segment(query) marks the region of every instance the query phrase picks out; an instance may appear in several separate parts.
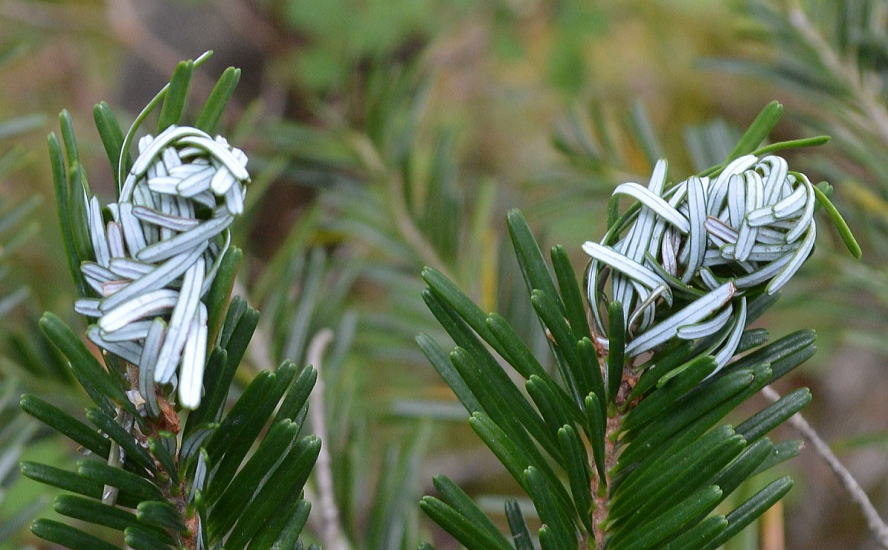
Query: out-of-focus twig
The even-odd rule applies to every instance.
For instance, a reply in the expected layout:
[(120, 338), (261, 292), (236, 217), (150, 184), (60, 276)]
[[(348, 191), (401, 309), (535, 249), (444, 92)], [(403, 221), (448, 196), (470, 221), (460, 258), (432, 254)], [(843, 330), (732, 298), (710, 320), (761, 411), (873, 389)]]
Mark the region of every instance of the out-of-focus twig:
[(329, 329), (322, 329), (311, 339), (307, 352), (307, 361), (318, 371), (316, 384), (311, 394), (309, 412), (313, 432), (323, 441), (315, 467), (321, 522), (320, 536), (324, 547), (330, 550), (347, 550), (349, 546), (340, 524), (340, 515), (335, 500), (331, 467), (331, 459), (326, 428), (324, 390), (322, 362), (324, 351), (333, 339), (333, 332)]
[[(789, 422), (805, 439), (811, 445), (813, 449), (827, 464), (849, 496), (865, 517), (869, 529), (881, 547), (888, 549), (888, 526), (879, 514), (863, 489), (852, 475), (839, 460), (825, 441), (821, 438), (810, 424), (797, 412), (790, 418)], [(770, 386), (766, 386), (761, 392), (771, 401), (776, 401), (780, 399), (780, 394)]]

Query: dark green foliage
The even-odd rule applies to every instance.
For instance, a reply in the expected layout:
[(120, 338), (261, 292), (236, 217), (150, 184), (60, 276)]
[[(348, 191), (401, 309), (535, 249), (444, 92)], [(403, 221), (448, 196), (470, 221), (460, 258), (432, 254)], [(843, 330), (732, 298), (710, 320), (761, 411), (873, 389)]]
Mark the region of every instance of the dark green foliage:
[(726, 163), (736, 158), (753, 152), (761, 143), (765, 141), (782, 116), (783, 111), (783, 107), (778, 101), (773, 101), (765, 106), (738, 141), (735, 147), (727, 157)]
[(422, 510), (470, 550), (509, 549), (508, 543), (501, 541), (502, 537), (496, 538), (475, 524), (468, 518), (444, 502), (433, 497), (427, 496), (420, 501), (420, 506)]
[[(106, 102), (102, 101), (94, 106), (93, 113), (95, 125), (103, 144), (110, 163), (115, 181), (119, 186), (118, 176), (121, 151), (124, 139), (122, 130), (117, 120), (110, 107)], [(127, 152), (127, 170), (129, 167), (129, 155)], [(51, 156), (53, 155), (51, 143)]]
[(599, 478), (599, 482), (606, 485), (606, 472), (607, 468), (605, 455), (606, 433), (606, 417), (603, 411), (603, 401), (596, 393), (590, 393), (586, 398), (585, 405), (587, 420), (586, 424), (587, 428), (587, 433), (592, 447), (592, 451)]
[(433, 480), (435, 487), (442, 496), (444, 502), (453, 508), (461, 515), (469, 520), (492, 539), (498, 541), (498, 547), (508, 548), (507, 540), (499, 532), (495, 526), (462, 489), (446, 476), (438, 475)]
[(716, 506), (721, 499), (723, 494), (721, 489), (717, 486), (710, 486), (700, 489), (671, 508), (667, 513), (649, 518), (631, 530), (624, 530), (625, 536), (615, 535), (611, 541), (610, 547), (628, 550), (643, 550), (657, 547), (661, 543), (698, 522)]
[[(308, 519), (311, 506), (306, 500), (300, 500), (290, 513), (276, 514), (251, 541), (249, 550), (270, 550), (280, 548), (302, 548), (299, 536)], [(309, 547), (318, 548), (314, 544)]]
[[(229, 67), (223, 72), (210, 94), (196, 121), (194, 126), (211, 134), (215, 131), (227, 103), (231, 97), (239, 80), (241, 72), (239, 68)], [(187, 85), (185, 85), (182, 94), (187, 90)], [(176, 85), (175, 79), (170, 85)]]
[[(161, 110), (158, 117), (157, 128), (157, 133), (161, 132), (171, 125), (175, 124), (179, 121), (184, 109), (186, 101), (194, 64), (193, 60), (181, 61), (178, 65), (177, 65), (171, 78), (167, 92), (164, 98)], [(224, 102), (220, 108), (224, 109)]]
[(45, 484), (94, 498), (100, 498), (102, 491), (102, 485), (86, 478), (65, 470), (42, 464), (25, 461), (20, 464), (21, 473), (26, 477)]
[[(259, 548), (297, 537), (307, 513), (307, 503), (299, 495), (317, 456), (321, 441), (312, 436), (298, 438), (302, 427), (300, 413), (304, 408), (317, 374), (308, 366), (297, 376), (294, 364), (286, 362), (275, 371), (258, 374), (227, 414), (223, 413), (207, 438), (202, 438), (199, 453), (185, 445), (179, 447), (173, 434), (160, 433), (141, 443), (116, 420), (97, 408), (87, 409), (86, 417), (99, 429), (92, 428), (39, 398), (28, 395), (21, 397), (23, 410), (102, 457), (108, 457), (111, 441), (120, 446), (127, 458), (123, 468), (93, 459), (80, 459), (74, 472), (34, 463), (22, 463), (22, 473), (27, 477), (83, 496), (63, 495), (57, 499), (55, 507), (60, 514), (123, 531), (130, 546), (175, 545), (180, 538), (194, 535), (188, 530), (188, 517), (199, 512), (209, 540), (226, 540), (234, 548), (243, 547), (260, 534)], [(32, 530), (39, 536), (58, 543), (55, 537), (74, 536), (75, 529), (42, 520)], [(233, 337), (227, 343), (232, 354), (240, 356), (238, 330), (228, 328)], [(106, 485), (117, 489), (116, 502), (104, 503), (100, 500)], [(171, 503), (183, 498), (190, 502), (184, 513)], [(147, 419), (141, 417), (136, 424), (138, 430), (148, 429)], [(246, 310), (238, 317), (227, 318), (238, 325), (251, 310)], [(208, 473), (208, 463), (219, 465)], [(135, 514), (117, 507), (135, 508)], [(278, 414), (272, 420), (272, 413), (281, 404)], [(55, 333), (65, 334), (61, 324)]]
[(165, 550), (172, 547), (163, 537), (159, 536), (154, 532), (136, 527), (127, 527), (124, 532), (125, 536), (125, 541), (127, 545), (135, 550)]
[[(57, 213), (68, 266), (77, 290), (81, 295), (85, 295), (87, 291), (86, 284), (80, 271), (81, 251), (75, 243), (75, 232), (79, 243), (89, 243), (89, 238), (84, 239), (83, 234), (85, 230), (85, 211), (83, 207), (83, 189), (78, 185), (74, 185), (74, 179), (69, 176), (69, 170), (73, 171), (76, 167), (70, 165), (70, 156), (67, 139), (64, 156), (58, 139), (55, 134), (49, 134), (48, 142), (51, 170), (56, 200)], [(59, 119), (64, 120), (68, 119), (67, 113), (63, 112)], [(70, 129), (70, 121), (62, 127)], [(69, 160), (66, 166), (66, 156)]]
[(104, 504), (96, 500), (74, 495), (61, 495), (55, 499), (53, 507), (55, 511), (62, 515), (85, 521), (99, 520), (100, 524), (121, 531), (130, 526), (138, 525), (138, 519), (133, 513), (116, 507)]
[(518, 504), (515, 500), (511, 499), (505, 503), (505, 511), (512, 537), (512, 541), (516, 550), (531, 550), (534, 548), (529, 530)]
[(26, 394), (21, 397), (20, 406), (24, 411), (44, 423), (101, 457), (107, 458), (110, 448), (110, 441), (101, 436), (99, 432), (84, 424), (65, 412), (33, 395)]
[(193, 429), (205, 422), (213, 422), (217, 420), (230, 390), (234, 376), (259, 320), (259, 311), (247, 307), (245, 301), (238, 296), (232, 302), (222, 330), (221, 347), (217, 346), (209, 357), (208, 364), (212, 369), (208, 368), (204, 383), (206, 392), (199, 408), (190, 415), (185, 425), (185, 433), (190, 434)]
[(208, 312), (208, 341), (214, 342), (222, 327), (231, 297), (234, 281), (243, 259), (243, 252), (237, 246), (231, 246), (222, 259), (215, 278), (205, 299)]
[(723, 515), (715, 515), (707, 518), (699, 523), (694, 527), (669, 541), (663, 548), (663, 550), (679, 550), (689, 548), (701, 548), (708, 542), (719, 536), (729, 524)]
[(66, 358), (75, 377), (95, 403), (107, 414), (114, 415), (114, 407), (111, 400), (118, 405), (127, 407), (132, 410), (132, 406), (122, 389), (117, 385), (108, 372), (97, 360), (69, 327), (54, 314), (46, 312), (40, 320), (40, 326), (46, 336), (62, 353)]
[[(261, 489), (257, 490), (253, 498), (241, 513), (227, 540), (226, 548), (237, 549), (244, 547), (252, 538), (273, 522), (274, 515), (284, 513), (301, 500), (300, 495), (320, 449), (320, 440), (313, 436), (309, 436), (298, 442), (284, 458)], [(225, 533), (223, 525), (218, 533)], [(210, 524), (215, 526), (211, 515)]]
[(608, 399), (612, 400), (616, 398), (622, 380), (622, 376), (625, 362), (625, 340), (624, 311), (622, 305), (618, 302), (613, 302), (609, 305), (608, 312), (608, 318), (610, 322), (608, 337), (609, 343), (607, 361)]
[(657, 418), (661, 418), (677, 403), (678, 399), (694, 388), (710, 374), (715, 370), (716, 364), (711, 356), (701, 356), (690, 361), (680, 374), (662, 386), (658, 385), (657, 391), (653, 392), (626, 415), (622, 428), (626, 430), (636, 429)]
[(791, 479), (786, 476), (773, 482), (725, 516), (727, 527), (716, 536), (709, 540), (701, 549), (706, 550), (713, 550), (739, 532), (762, 514), (788, 492), (792, 487), (793, 483)]
[(125, 452), (129, 462), (153, 473), (156, 469), (153, 459), (147, 450), (129, 433), (119, 424), (114, 420), (101, 411), (95, 408), (86, 410), (86, 416), (101, 432), (105, 434), (121, 448)]
[(73, 550), (118, 550), (118, 547), (83, 531), (56, 521), (44, 519), (39, 519), (31, 524), (31, 531), (38, 536), (48, 541), (56, 543)]

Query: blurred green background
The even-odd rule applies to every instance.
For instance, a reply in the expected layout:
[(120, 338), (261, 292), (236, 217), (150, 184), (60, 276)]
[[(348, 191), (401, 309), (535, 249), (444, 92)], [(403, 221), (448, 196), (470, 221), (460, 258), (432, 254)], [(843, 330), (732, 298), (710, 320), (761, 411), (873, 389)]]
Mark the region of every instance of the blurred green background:
[[(92, 105), (105, 98), (127, 123), (166, 80), (177, 62), (212, 48), (216, 54), (196, 76), (191, 93), (204, 98), (217, 74), (229, 64), (243, 68), (242, 80), (227, 116), (226, 135), (250, 155), (253, 178), (247, 208), (234, 233), (248, 255), (239, 290), (264, 314), (241, 374), (242, 382), (285, 357), (304, 360), (313, 335), (327, 327), (336, 334), (321, 369), (337, 502), (344, 531), (356, 549), (414, 548), (420, 539), (455, 548), (418, 514), (416, 502), (438, 471), (451, 476), (496, 511), (515, 487), (466, 425), (463, 411), (412, 341), (420, 331), (443, 337), (421, 302), (419, 272), (426, 263), (445, 271), (486, 308), (504, 313), (540, 350), (545, 343), (531, 317), (504, 235), (504, 213), (513, 206), (523, 209), (542, 242), (567, 246), (579, 271), (585, 264), (579, 245), (603, 234), (607, 195), (622, 181), (645, 181), (655, 159), (665, 155), (676, 180), (723, 159), (738, 132), (772, 98), (784, 103), (787, 114), (771, 138), (783, 140), (827, 132), (835, 139), (822, 148), (792, 154), (794, 167), (835, 186), (837, 203), (864, 246), (864, 261), (852, 262), (831, 228), (822, 232), (815, 255), (768, 318), (759, 322), (777, 336), (804, 327), (818, 329), (819, 353), (784, 384), (811, 386), (816, 399), (805, 412), (882, 509), (888, 511), (888, 415), (885, 330), (888, 320), (888, 113), (884, 83), (888, 68), (888, 5), (878, 0), (741, 2), (673, 0), (487, 0), (112, 0), (0, 1), (0, 342), (0, 548), (47, 547), (26, 532), (26, 521), (52, 500), (34, 483), (19, 479), (15, 462), (21, 455), (63, 465), (78, 451), (38, 430), (16, 412), (19, 391), (38, 390), (73, 411), (84, 405), (34, 327), (43, 309), (73, 319), (74, 290), (64, 266), (44, 140), (62, 107), (71, 110), (93, 190), (109, 199), (114, 183), (91, 119)], [(807, 451), (789, 465), (800, 482), (787, 501), (732, 544), (731, 549), (875, 549), (861, 517), (819, 458)]]

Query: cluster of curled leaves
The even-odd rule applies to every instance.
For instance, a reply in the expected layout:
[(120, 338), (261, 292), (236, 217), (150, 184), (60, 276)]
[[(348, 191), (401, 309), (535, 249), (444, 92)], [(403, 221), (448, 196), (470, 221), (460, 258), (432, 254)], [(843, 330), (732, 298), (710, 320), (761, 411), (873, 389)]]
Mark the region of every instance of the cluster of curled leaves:
[(219, 135), (215, 139), (197, 128), (172, 125), (156, 136), (146, 135), (139, 142), (139, 153), (122, 187), (118, 201), (107, 206), (111, 219), (106, 222), (98, 198), (88, 200), (88, 227), (95, 260), (83, 262), (81, 268), (85, 281), (99, 297), (86, 297), (76, 301), (75, 310), (98, 321), (87, 330), (87, 335), (96, 345), (139, 367), (139, 392), (151, 414), (160, 414), (153, 384), (177, 383), (180, 405), (193, 410), (200, 404), (207, 345), (207, 308), (201, 300), (209, 290), (230, 242), (228, 227), (242, 211), (248, 176), (246, 155)]
[[(667, 188), (667, 162), (658, 161), (647, 188), (632, 182), (617, 186), (614, 196), (629, 195), (641, 203), (608, 232), (601, 243), (586, 242), (582, 249), (592, 258), (588, 271), (587, 290), (598, 334), (606, 335), (608, 300), (604, 287), (610, 281), (610, 301), (621, 303), (627, 337), (626, 354), (631, 358), (650, 351), (673, 339), (691, 340), (720, 335), (711, 349), (720, 370), (735, 354), (746, 323), (747, 309), (746, 291), (763, 287), (766, 294), (774, 294), (790, 280), (811, 253), (816, 236), (814, 187), (804, 174), (789, 171), (787, 163), (782, 157), (745, 155), (730, 162), (716, 177), (691, 177)], [(673, 312), (663, 319), (662, 310)], [(677, 300), (687, 304), (677, 309)]]

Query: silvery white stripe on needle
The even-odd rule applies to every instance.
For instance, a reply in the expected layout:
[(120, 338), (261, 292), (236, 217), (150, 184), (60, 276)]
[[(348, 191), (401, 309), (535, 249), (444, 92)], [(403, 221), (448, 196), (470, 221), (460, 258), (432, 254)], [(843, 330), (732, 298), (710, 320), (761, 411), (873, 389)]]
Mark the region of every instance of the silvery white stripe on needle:
[[(647, 188), (635, 183), (620, 184), (613, 193), (637, 199), (639, 208), (605, 236), (600, 243), (586, 242), (582, 248), (591, 258), (587, 274), (587, 293), (593, 312), (593, 326), (606, 344), (608, 302), (621, 301), (627, 329), (627, 353), (631, 358), (652, 350), (674, 338), (694, 340), (725, 334), (717, 340), (721, 348), (712, 350), (721, 368), (735, 352), (746, 322), (745, 292), (758, 287), (768, 294), (775, 293), (790, 280), (812, 251), (816, 232), (813, 216), (815, 197), (812, 184), (803, 174), (791, 173), (785, 160), (777, 156), (758, 157), (747, 155), (731, 161), (717, 176), (693, 177), (673, 185), (666, 184), (666, 161), (658, 161)], [(669, 315), (675, 299), (679, 299), (682, 307)]]
[(75, 305), (75, 311), (98, 320), (86, 333), (95, 344), (140, 368), (139, 388), (149, 414), (159, 414), (154, 383), (178, 383), (179, 404), (192, 410), (200, 404), (207, 344), (207, 309), (203, 301), (231, 240), (227, 229), (242, 210), (246, 184), (249, 180), (246, 155), (218, 135), (215, 139), (197, 128), (172, 126), (155, 136), (143, 136), (138, 143), (139, 153), (124, 181), (117, 203), (106, 205), (112, 219), (105, 219), (98, 199), (92, 196), (88, 203), (88, 230), (95, 253), (94, 261), (82, 262), (82, 272), (96, 295), (81, 298)]

